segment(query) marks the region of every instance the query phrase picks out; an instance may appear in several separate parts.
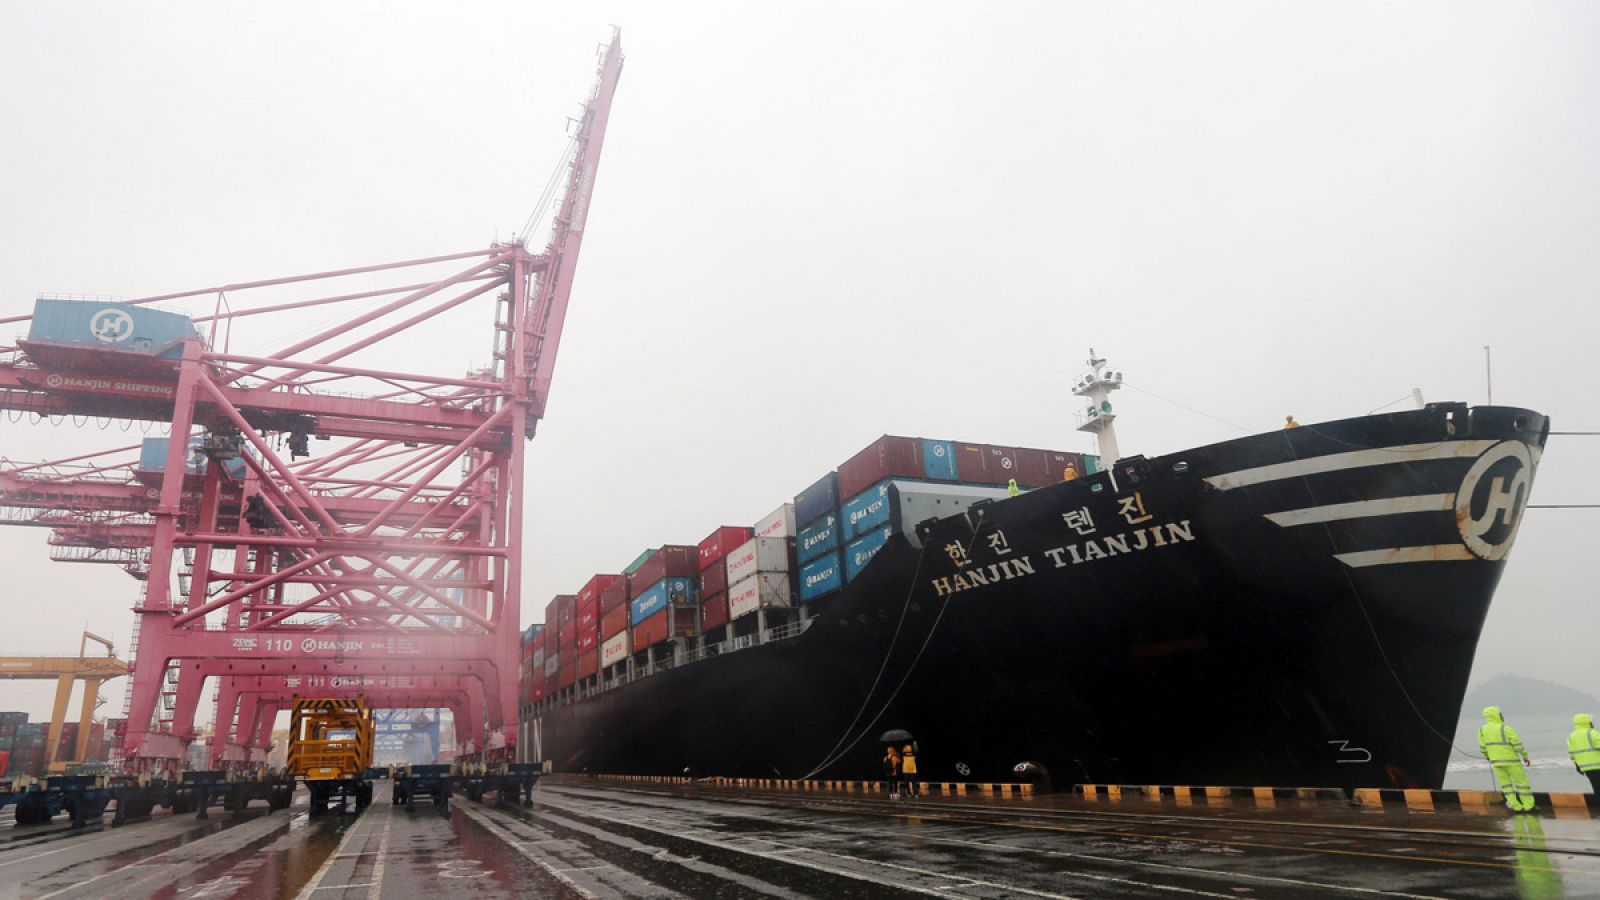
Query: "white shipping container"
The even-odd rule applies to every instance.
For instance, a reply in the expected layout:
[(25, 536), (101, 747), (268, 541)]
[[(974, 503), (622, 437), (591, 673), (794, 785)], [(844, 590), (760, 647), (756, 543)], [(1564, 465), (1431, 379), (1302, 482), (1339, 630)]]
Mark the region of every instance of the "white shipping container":
[(739, 618), (760, 608), (789, 607), (792, 602), (791, 580), (788, 573), (755, 573), (729, 589), (729, 620)]
[(630, 633), (625, 630), (605, 641), (601, 647), (600, 662), (601, 667), (607, 667), (622, 661), (628, 657), (630, 652)]
[(756, 537), (741, 545), (726, 557), (727, 581), (731, 586), (757, 572), (786, 572), (790, 570), (790, 542), (789, 538)]
[(559, 670), (559, 654), (548, 655), (544, 663), (544, 672), (547, 678), (555, 676)]
[(785, 503), (780, 507), (754, 525), (754, 538), (773, 537), (796, 537), (797, 533), (794, 507), (793, 503)]

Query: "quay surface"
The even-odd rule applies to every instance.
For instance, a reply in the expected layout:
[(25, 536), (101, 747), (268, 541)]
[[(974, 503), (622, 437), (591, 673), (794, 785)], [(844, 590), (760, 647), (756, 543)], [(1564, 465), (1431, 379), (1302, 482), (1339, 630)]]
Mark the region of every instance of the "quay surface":
[(627, 784), (557, 776), (539, 782), (532, 807), (475, 803), (457, 795), (444, 815), (422, 802), (413, 813), (390, 804), (390, 783), (378, 781), (374, 804), (362, 814), (309, 818), (303, 789), (288, 810), (269, 814), (261, 803), (238, 816), (214, 810), (209, 820), (164, 813), (114, 829), (109, 819), (76, 832), (64, 824), (0, 828), (0, 897), (308, 898), (517, 897), (1166, 897), (1600, 897), (1600, 822), (1586, 817), (1536, 817), (1356, 806), (1325, 801), (1287, 802), (1268, 807), (1234, 797), (1181, 804), (1176, 798), (1127, 797), (1117, 802), (1059, 793), (1031, 798), (929, 797), (892, 801), (883, 796), (705, 785)]

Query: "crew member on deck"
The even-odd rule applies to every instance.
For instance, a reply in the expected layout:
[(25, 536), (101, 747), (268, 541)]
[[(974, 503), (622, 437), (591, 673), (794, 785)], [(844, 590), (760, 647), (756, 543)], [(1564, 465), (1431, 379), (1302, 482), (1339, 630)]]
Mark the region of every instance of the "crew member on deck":
[(1069, 481), (1076, 480), (1079, 476), (1074, 464), (1070, 462), (1066, 466), (1063, 475), (1063, 481)]
[(1482, 710), (1486, 721), (1477, 734), (1480, 750), (1490, 763), (1508, 807), (1515, 812), (1530, 812), (1534, 807), (1534, 797), (1524, 766), (1531, 763), (1525, 747), (1516, 731), (1505, 723), (1499, 707), (1490, 706)]
[(1300, 423), (1298, 423), (1292, 414), (1290, 415), (1286, 415), (1286, 423), (1284, 427), (1286, 429), (1290, 429), (1300, 427)]
[(1578, 771), (1588, 778), (1593, 793), (1600, 794), (1600, 732), (1594, 728), (1593, 719), (1590, 714), (1581, 713), (1574, 716), (1573, 722), (1575, 729), (1568, 737), (1567, 744), (1569, 755)]

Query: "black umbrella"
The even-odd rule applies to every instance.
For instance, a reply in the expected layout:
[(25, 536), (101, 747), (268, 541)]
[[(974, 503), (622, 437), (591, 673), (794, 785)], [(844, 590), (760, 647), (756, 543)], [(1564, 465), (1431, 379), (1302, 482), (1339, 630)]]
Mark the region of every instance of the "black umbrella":
[(908, 742), (914, 740), (913, 736), (907, 731), (902, 729), (894, 729), (884, 732), (880, 737), (879, 741), (883, 743), (887, 743)]

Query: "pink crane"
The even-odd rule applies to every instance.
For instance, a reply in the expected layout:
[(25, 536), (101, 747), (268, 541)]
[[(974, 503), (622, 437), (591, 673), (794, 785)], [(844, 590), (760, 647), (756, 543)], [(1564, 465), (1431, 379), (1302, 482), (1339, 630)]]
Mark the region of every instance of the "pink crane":
[[(0, 522), (52, 526), (62, 546), (136, 552), (144, 587), (135, 611), (134, 662), (123, 751), (130, 768), (174, 767), (186, 757), (203, 688), (213, 678), (220, 689), (213, 759), (252, 760), (263, 750), (273, 711), (306, 679), (325, 679), (327, 691), (367, 684), (367, 696), (397, 707), (447, 706), (457, 713), (458, 738), (477, 747), (515, 748), (520, 654), (524, 445), (544, 415), (613, 96), (623, 63), (619, 33), (600, 49), (596, 86), (577, 121), (566, 185), (545, 249), (534, 254), (522, 240), (427, 258), (226, 285), (118, 302), (39, 301), (32, 315), (0, 319), (0, 324), (28, 322), (28, 334), (0, 356), (0, 410), (167, 423), (173, 438), (158, 446), (155, 471), (94, 460), (67, 477), (55, 467), (0, 467), (0, 509), (57, 511), (0, 516)], [(493, 311), (492, 366), (473, 372), (425, 372), (429, 358), (410, 355), (400, 372), (389, 349), (463, 308)], [(341, 319), (272, 352), (230, 353), (236, 339), (309, 309)], [(152, 304), (214, 299), (213, 313), (191, 319), (153, 308)]]

